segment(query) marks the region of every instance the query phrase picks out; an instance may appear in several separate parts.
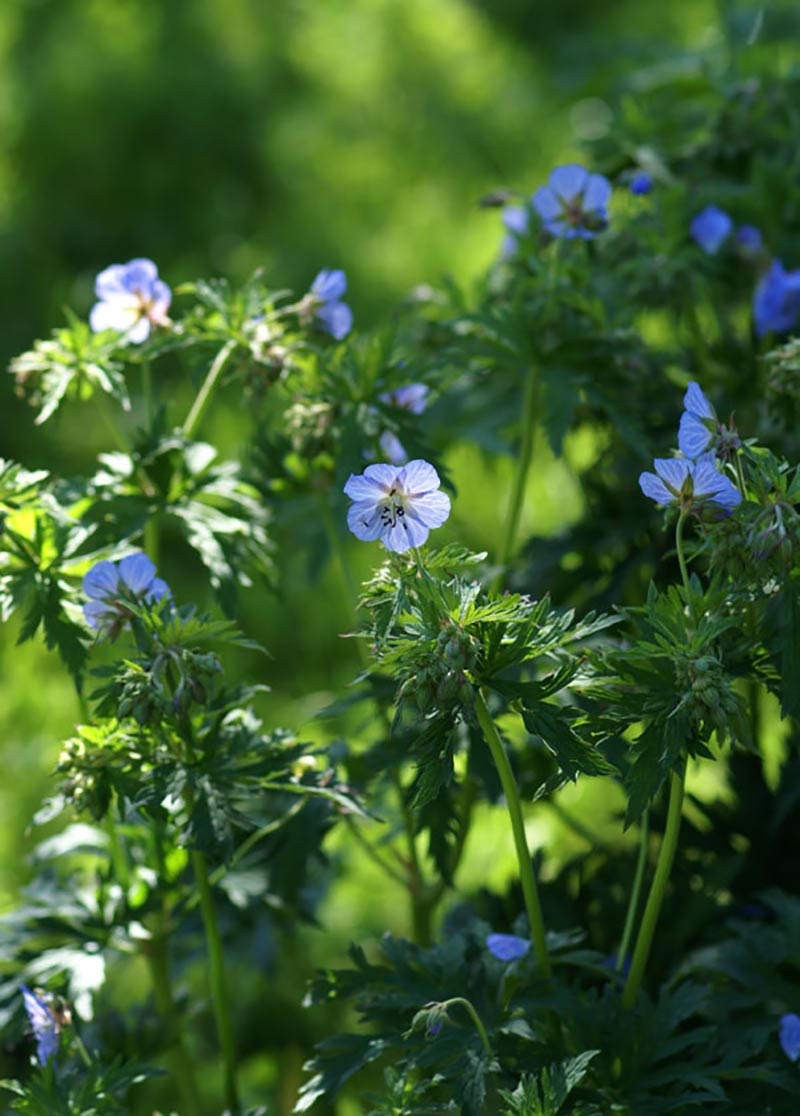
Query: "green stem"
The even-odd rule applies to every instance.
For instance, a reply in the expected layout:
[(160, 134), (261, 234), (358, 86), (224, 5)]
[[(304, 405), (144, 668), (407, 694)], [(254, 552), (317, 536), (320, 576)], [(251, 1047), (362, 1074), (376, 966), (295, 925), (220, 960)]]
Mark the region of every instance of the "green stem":
[(668, 879), (677, 849), (686, 776), (686, 762), (684, 758), (680, 772), (671, 771), (670, 776), (670, 794), (666, 826), (659, 854), (659, 858), (635, 946), (630, 970), (623, 994), (623, 1005), (627, 1010), (632, 1007), (636, 999), (649, 955), (656, 926), (664, 898)]
[(625, 960), (629, 952), (635, 918), (638, 909), (641, 891), (647, 860), (649, 833), (649, 811), (645, 810), (642, 816), (640, 826), (640, 839), (638, 857), (626, 915), (622, 937), (618, 952), (616, 967), (618, 973), (623, 971)]
[(182, 426), (182, 433), (188, 440), (194, 435), (203, 417), (213, 392), (220, 377), (227, 359), (233, 351), (236, 344), (235, 340), (231, 339), (220, 349), (211, 365), (204, 381)]
[(741, 461), (741, 451), (737, 451), (735, 458), (735, 465), (740, 491), (744, 500), (748, 500), (748, 494)]
[(458, 1005), (462, 1006), (469, 1014), (481, 1039), (482, 1043), (487, 1054), (491, 1057), (493, 1052), (484, 1026), (476, 1010), (468, 999), (459, 996), (449, 999), (440, 1005), (445, 1012), (451, 1006)]
[(131, 454), (131, 443), (120, 427), (104, 393), (99, 391), (94, 394), (98, 407), (109, 430), (117, 449), (127, 454)]
[(687, 598), (687, 603), (691, 603), (691, 591), (689, 577), (686, 563), (683, 551), (683, 529), (686, 518), (686, 512), (681, 512), (676, 525), (675, 544), (682, 579)]
[(525, 383), (522, 414), (522, 437), (512, 491), (505, 532), (499, 558), (500, 568), (491, 588), (498, 591), (502, 583), (505, 569), (513, 554), (525, 492), (528, 475), (532, 459), (535, 439), (536, 425), (537, 381), (535, 367), (532, 363), (529, 368)]
[(209, 960), (211, 992), (224, 1070), (224, 1086), (225, 1102), (232, 1116), (236, 1116), (240, 1110), (236, 1080), (236, 1061), (232, 1023), (228, 1000), (222, 941), (216, 916), (205, 856), (198, 850), (192, 850), (191, 858), (198, 890), (204, 925)]
[(154, 416), (151, 365), (149, 360), (144, 360), (141, 365), (142, 373), (142, 394), (147, 427), (152, 428)]
[(196, 1082), (194, 1065), (185, 1044), (182, 1022), (173, 995), (168, 952), (167, 937), (161, 935), (149, 941), (146, 953), (158, 1011), (167, 1028), (168, 1036), (168, 1055), (172, 1069), (182, 1100), (182, 1110), (189, 1116), (201, 1116), (203, 1110)]
[(477, 716), (500, 779), (511, 822), (522, 888), (532, 936), (542, 977), (548, 979), (552, 973), (547, 950), (544, 923), (529, 849), (527, 843), (520, 800), (513, 773), (505, 749), (481, 691), (476, 689), (475, 702)]

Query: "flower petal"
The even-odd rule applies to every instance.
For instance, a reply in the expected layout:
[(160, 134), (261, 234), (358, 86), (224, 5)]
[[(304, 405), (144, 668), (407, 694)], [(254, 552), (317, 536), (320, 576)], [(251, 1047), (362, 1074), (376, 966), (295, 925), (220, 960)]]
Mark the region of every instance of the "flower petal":
[(120, 295), (95, 304), (90, 313), (89, 320), (92, 332), (100, 332), (110, 330), (125, 332), (132, 328), (138, 321), (140, 313), (140, 305), (133, 295)]
[(578, 164), (567, 164), (556, 167), (549, 177), (548, 184), (559, 198), (569, 201), (583, 193), (589, 182), (590, 178), (589, 172), (582, 166)]
[[(429, 534), (429, 527), (420, 516), (416, 515), (416, 508), (405, 508), (405, 513), (402, 517), (398, 516), (396, 533), (403, 532), (406, 537), (407, 545), (403, 549), (421, 546), (426, 542)], [(396, 545), (389, 549), (397, 549)]]
[(683, 403), (686, 410), (700, 418), (706, 418), (716, 420), (716, 415), (714, 410), (710, 403), (697, 383), (693, 381), (688, 386), (684, 398)]
[(654, 465), (655, 471), (668, 487), (679, 493), (691, 469), (690, 461), (680, 458), (668, 458), (666, 459), (654, 459)]
[(370, 501), (374, 503), (384, 499), (398, 482), (399, 471), (396, 466), (381, 463), (367, 466), (361, 475), (350, 475), (342, 491), (352, 499), (358, 501)]
[(659, 506), (665, 506), (675, 501), (676, 497), (672, 494), (661, 479), (653, 473), (649, 472), (642, 472), (639, 478), (639, 484), (642, 491), (646, 496), (656, 501)]
[(562, 212), (563, 207), (562, 202), (550, 186), (543, 186), (536, 190), (531, 199), (533, 207), (539, 216), (545, 221), (559, 217)]
[(325, 302), (339, 300), (345, 293), (347, 289), (347, 281), (344, 271), (340, 269), (322, 269), (312, 283), (310, 291)]
[(514, 961), (524, 956), (530, 949), (530, 941), (515, 935), (496, 933), (487, 935), (486, 945), (491, 954), (496, 958), (502, 961)]
[(171, 599), (171, 592), (168, 585), (163, 579), (155, 578), (150, 586), (145, 598), (146, 603), (155, 603), (161, 600), (165, 597)]
[(378, 397), (380, 401), (409, 411), (415, 414), (420, 414), (424, 411), (429, 391), (427, 385), (414, 383), (383, 393)]
[(108, 267), (98, 274), (95, 281), (95, 293), (98, 299), (104, 300), (122, 294), (126, 296), (130, 293), (125, 285), (126, 269), (124, 265), (115, 264)]
[(741, 503), (742, 495), (728, 477), (718, 471), (713, 462), (713, 455), (709, 454), (696, 461), (693, 473), (693, 495), (695, 499), (705, 500), (716, 504), (728, 511), (732, 511)]
[(408, 455), (405, 448), (395, 434), (390, 431), (384, 431), (379, 438), (379, 446), (384, 456), (395, 465), (403, 465), (408, 459)]
[(529, 212), (526, 206), (506, 206), (501, 213), (503, 224), (508, 231), (517, 235), (523, 235), (527, 233), (529, 225)]
[(125, 337), (127, 341), (135, 344), (139, 344), (145, 341), (149, 337), (151, 330), (151, 320), (146, 316), (141, 316), (131, 327), (126, 330)]
[(351, 532), (361, 541), (374, 541), (380, 537), (383, 526), (381, 518), (382, 508), (372, 501), (361, 501), (351, 505), (347, 513), (347, 524)]
[(138, 258), (130, 261), (124, 266), (125, 273), (123, 282), (126, 289), (132, 292), (139, 293), (149, 297), (158, 278), (158, 273), (156, 265), (152, 260), (145, 258)]
[(686, 458), (695, 459), (699, 457), (708, 450), (715, 440), (713, 433), (699, 417), (687, 411), (682, 414), (679, 427), (678, 440), (678, 445), (681, 452)]
[(110, 622), (116, 619), (118, 614), (111, 603), (100, 600), (90, 600), (83, 605), (83, 609), (84, 617), (88, 625), (95, 630), (99, 630), (103, 628)]
[(584, 210), (599, 210), (604, 215), (612, 194), (612, 187), (610, 182), (605, 176), (597, 174), (590, 174), (586, 185), (583, 191), (583, 201), (582, 206)]
[(82, 585), (83, 591), (89, 599), (101, 600), (115, 597), (119, 591), (119, 574), (117, 564), (109, 560), (101, 560), (93, 565), (83, 578)]
[(788, 1013), (781, 1017), (779, 1035), (780, 1044), (784, 1052), (791, 1062), (797, 1062), (800, 1058), (800, 1017), (795, 1013)]
[(345, 303), (336, 301), (328, 301), (315, 311), (315, 317), (321, 326), (337, 340), (341, 340), (350, 332), (353, 322), (353, 316), (351, 308)]
[(408, 462), (398, 474), (397, 480), (406, 495), (414, 498), (424, 493), (433, 491), (439, 488), (441, 483), (438, 474), (432, 465), (423, 459), (416, 459)]
[(390, 523), (383, 526), (380, 536), (381, 540), (389, 550), (399, 553), (405, 552), (413, 547), (422, 545), (427, 539), (429, 532), (427, 528), (417, 521), (412, 524), (406, 523), (407, 516), (397, 516), (394, 525)]
[(448, 519), (451, 509), (451, 503), (448, 495), (440, 491), (433, 491), (414, 498), (408, 509), (408, 513), (419, 519), (428, 528), (436, 528), (442, 525)]
[(151, 559), (144, 553), (137, 553), (122, 559), (119, 564), (119, 576), (123, 586), (135, 596), (140, 596), (150, 589), (155, 577), (155, 566)]
[(733, 222), (729, 215), (715, 205), (708, 205), (690, 221), (690, 233), (698, 245), (708, 254), (715, 254), (733, 229)]

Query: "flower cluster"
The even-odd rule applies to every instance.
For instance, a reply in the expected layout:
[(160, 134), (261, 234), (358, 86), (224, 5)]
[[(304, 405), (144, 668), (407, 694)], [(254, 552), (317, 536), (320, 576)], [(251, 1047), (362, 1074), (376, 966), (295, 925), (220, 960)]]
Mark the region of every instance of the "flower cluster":
[(89, 600), (83, 607), (86, 622), (101, 635), (113, 640), (130, 620), (131, 614), (129, 607), (131, 603), (148, 604), (155, 603), (171, 595), (167, 584), (157, 576), (154, 564), (143, 552), (129, 556), (118, 562), (106, 560), (98, 562), (88, 571), (83, 580), (83, 589)]

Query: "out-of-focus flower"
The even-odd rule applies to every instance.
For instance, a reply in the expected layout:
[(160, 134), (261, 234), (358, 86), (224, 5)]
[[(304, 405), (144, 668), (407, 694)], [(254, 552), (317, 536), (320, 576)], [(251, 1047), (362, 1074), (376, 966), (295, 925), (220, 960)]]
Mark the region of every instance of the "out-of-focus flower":
[(727, 477), (717, 470), (713, 453), (706, 453), (696, 461), (682, 458), (654, 459), (655, 473), (643, 472), (639, 478), (640, 487), (645, 495), (654, 500), (659, 506), (678, 505), (684, 512), (695, 509), (699, 506), (714, 505), (728, 513), (732, 512), (742, 500), (741, 494)]
[(649, 194), (653, 188), (653, 182), (651, 177), (647, 172), (639, 171), (634, 174), (630, 180), (629, 187), (632, 194), (639, 196)]
[(421, 545), (428, 539), (429, 531), (442, 525), (450, 515), (450, 501), (447, 495), (439, 491), (440, 479), (435, 469), (425, 460), (413, 460), (401, 468), (386, 464), (369, 465), (361, 475), (351, 475), (344, 487), (344, 492), (354, 501), (347, 514), (348, 527), (361, 541), (381, 540), (388, 549), (399, 553)]
[(776, 259), (757, 285), (754, 293), (753, 310), (756, 335), (760, 337), (769, 332), (785, 332), (793, 327), (800, 312), (800, 270), (787, 272), (780, 261)]
[(530, 211), (526, 206), (514, 205), (507, 205), (502, 212), (502, 220), (507, 233), (502, 242), (500, 251), (501, 259), (506, 260), (514, 254), (518, 246), (518, 238), (525, 236), (528, 232), (530, 223)]
[(763, 239), (759, 229), (754, 226), (745, 224), (739, 227), (736, 232), (736, 242), (745, 254), (754, 255), (760, 251), (763, 243)]
[(567, 164), (555, 168), (549, 178), (547, 185), (539, 188), (532, 197), (533, 207), (541, 218), (545, 229), (554, 237), (565, 239), (577, 238), (591, 239), (608, 226), (608, 205), (612, 191), (611, 183), (602, 175), (592, 174), (579, 164)]
[(48, 1003), (39, 995), (23, 984), (20, 987), (26, 1012), (37, 1044), (37, 1055), (39, 1062), (42, 1067), (46, 1066), (51, 1057), (55, 1057), (59, 1044), (59, 1030), (57, 1021)]
[(167, 585), (162, 579), (157, 578), (154, 564), (143, 552), (128, 556), (117, 563), (109, 560), (98, 561), (85, 575), (82, 583), (84, 591), (89, 600), (83, 607), (86, 622), (101, 635), (114, 639), (132, 616), (128, 607), (131, 603), (146, 604), (154, 603), (171, 594)]
[[(424, 410), (429, 392), (427, 385), (414, 383), (380, 394), (378, 398), (382, 402), (410, 412), (417, 415), (421, 414)], [(400, 465), (408, 461), (408, 455), (404, 447), (396, 435), (391, 431), (386, 430), (381, 435), (379, 439), (380, 448), (388, 460), (394, 465)]]
[(109, 266), (96, 277), (95, 291), (98, 301), (90, 312), (90, 326), (93, 331), (114, 330), (124, 333), (127, 340), (134, 343), (141, 343), (147, 339), (153, 325), (166, 325), (169, 321), (167, 314), (171, 300), (171, 289), (159, 279), (156, 265), (150, 259), (133, 259), (126, 264)]
[(340, 269), (330, 270), (324, 269), (318, 273), (310, 288), (310, 303), (313, 317), (323, 329), (337, 340), (342, 340), (352, 328), (353, 316), (351, 308), (341, 300), (347, 289), (347, 281), (344, 271)]
[(517, 960), (527, 954), (531, 945), (530, 941), (515, 935), (499, 933), (492, 933), (487, 936), (486, 945), (489, 951), (495, 958), (505, 962)]
[(780, 1022), (779, 1039), (782, 1049), (791, 1062), (797, 1062), (800, 1058), (800, 1017), (795, 1013), (790, 1013), (782, 1016)]
[(709, 205), (694, 217), (690, 224), (690, 231), (693, 239), (707, 254), (715, 254), (729, 235), (733, 227), (733, 222), (729, 215), (715, 205)]

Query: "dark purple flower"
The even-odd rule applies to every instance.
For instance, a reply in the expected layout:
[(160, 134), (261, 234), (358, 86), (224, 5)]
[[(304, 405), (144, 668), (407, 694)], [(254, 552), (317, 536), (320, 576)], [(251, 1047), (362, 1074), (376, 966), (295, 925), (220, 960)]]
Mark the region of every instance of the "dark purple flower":
[(84, 615), (88, 624), (102, 635), (114, 639), (130, 618), (130, 611), (126, 606), (132, 603), (154, 603), (171, 594), (167, 584), (157, 577), (154, 564), (144, 553), (136, 553), (116, 562), (105, 560), (97, 562), (87, 573), (83, 580), (83, 589), (89, 600), (83, 607)]
[(795, 1013), (790, 1013), (782, 1016), (780, 1022), (779, 1039), (781, 1047), (790, 1061), (797, 1062), (800, 1058), (800, 1017)]
[(756, 334), (760, 337), (769, 332), (781, 333), (791, 329), (794, 325), (800, 312), (800, 271), (787, 272), (780, 261), (775, 258), (771, 266), (758, 283), (754, 293), (753, 310)]
[(520, 959), (530, 950), (530, 941), (515, 935), (496, 933), (487, 935), (486, 945), (490, 953), (499, 960), (508, 962)]
[(353, 315), (349, 306), (340, 300), (348, 288), (345, 273), (341, 269), (331, 270), (324, 269), (318, 273), (311, 286), (310, 291), (313, 316), (319, 323), (322, 328), (337, 340), (341, 340), (349, 333), (353, 323)]
[(55, 1057), (59, 1044), (59, 1033), (58, 1024), (48, 1003), (39, 995), (23, 984), (20, 987), (26, 1012), (37, 1044), (37, 1055), (39, 1062), (42, 1067), (46, 1066), (51, 1057)]
[(639, 196), (649, 194), (653, 188), (653, 182), (651, 176), (647, 173), (643, 171), (638, 171), (630, 179), (629, 187), (632, 194)]
[(690, 232), (696, 243), (708, 254), (715, 254), (733, 229), (733, 222), (729, 215), (715, 205), (709, 205), (694, 217), (690, 224)]
[(555, 168), (549, 178), (547, 185), (539, 188), (532, 197), (532, 205), (542, 220), (544, 227), (552, 236), (563, 239), (579, 238), (591, 239), (608, 226), (608, 205), (612, 191), (611, 183), (602, 175), (592, 174), (579, 164), (567, 164)]

